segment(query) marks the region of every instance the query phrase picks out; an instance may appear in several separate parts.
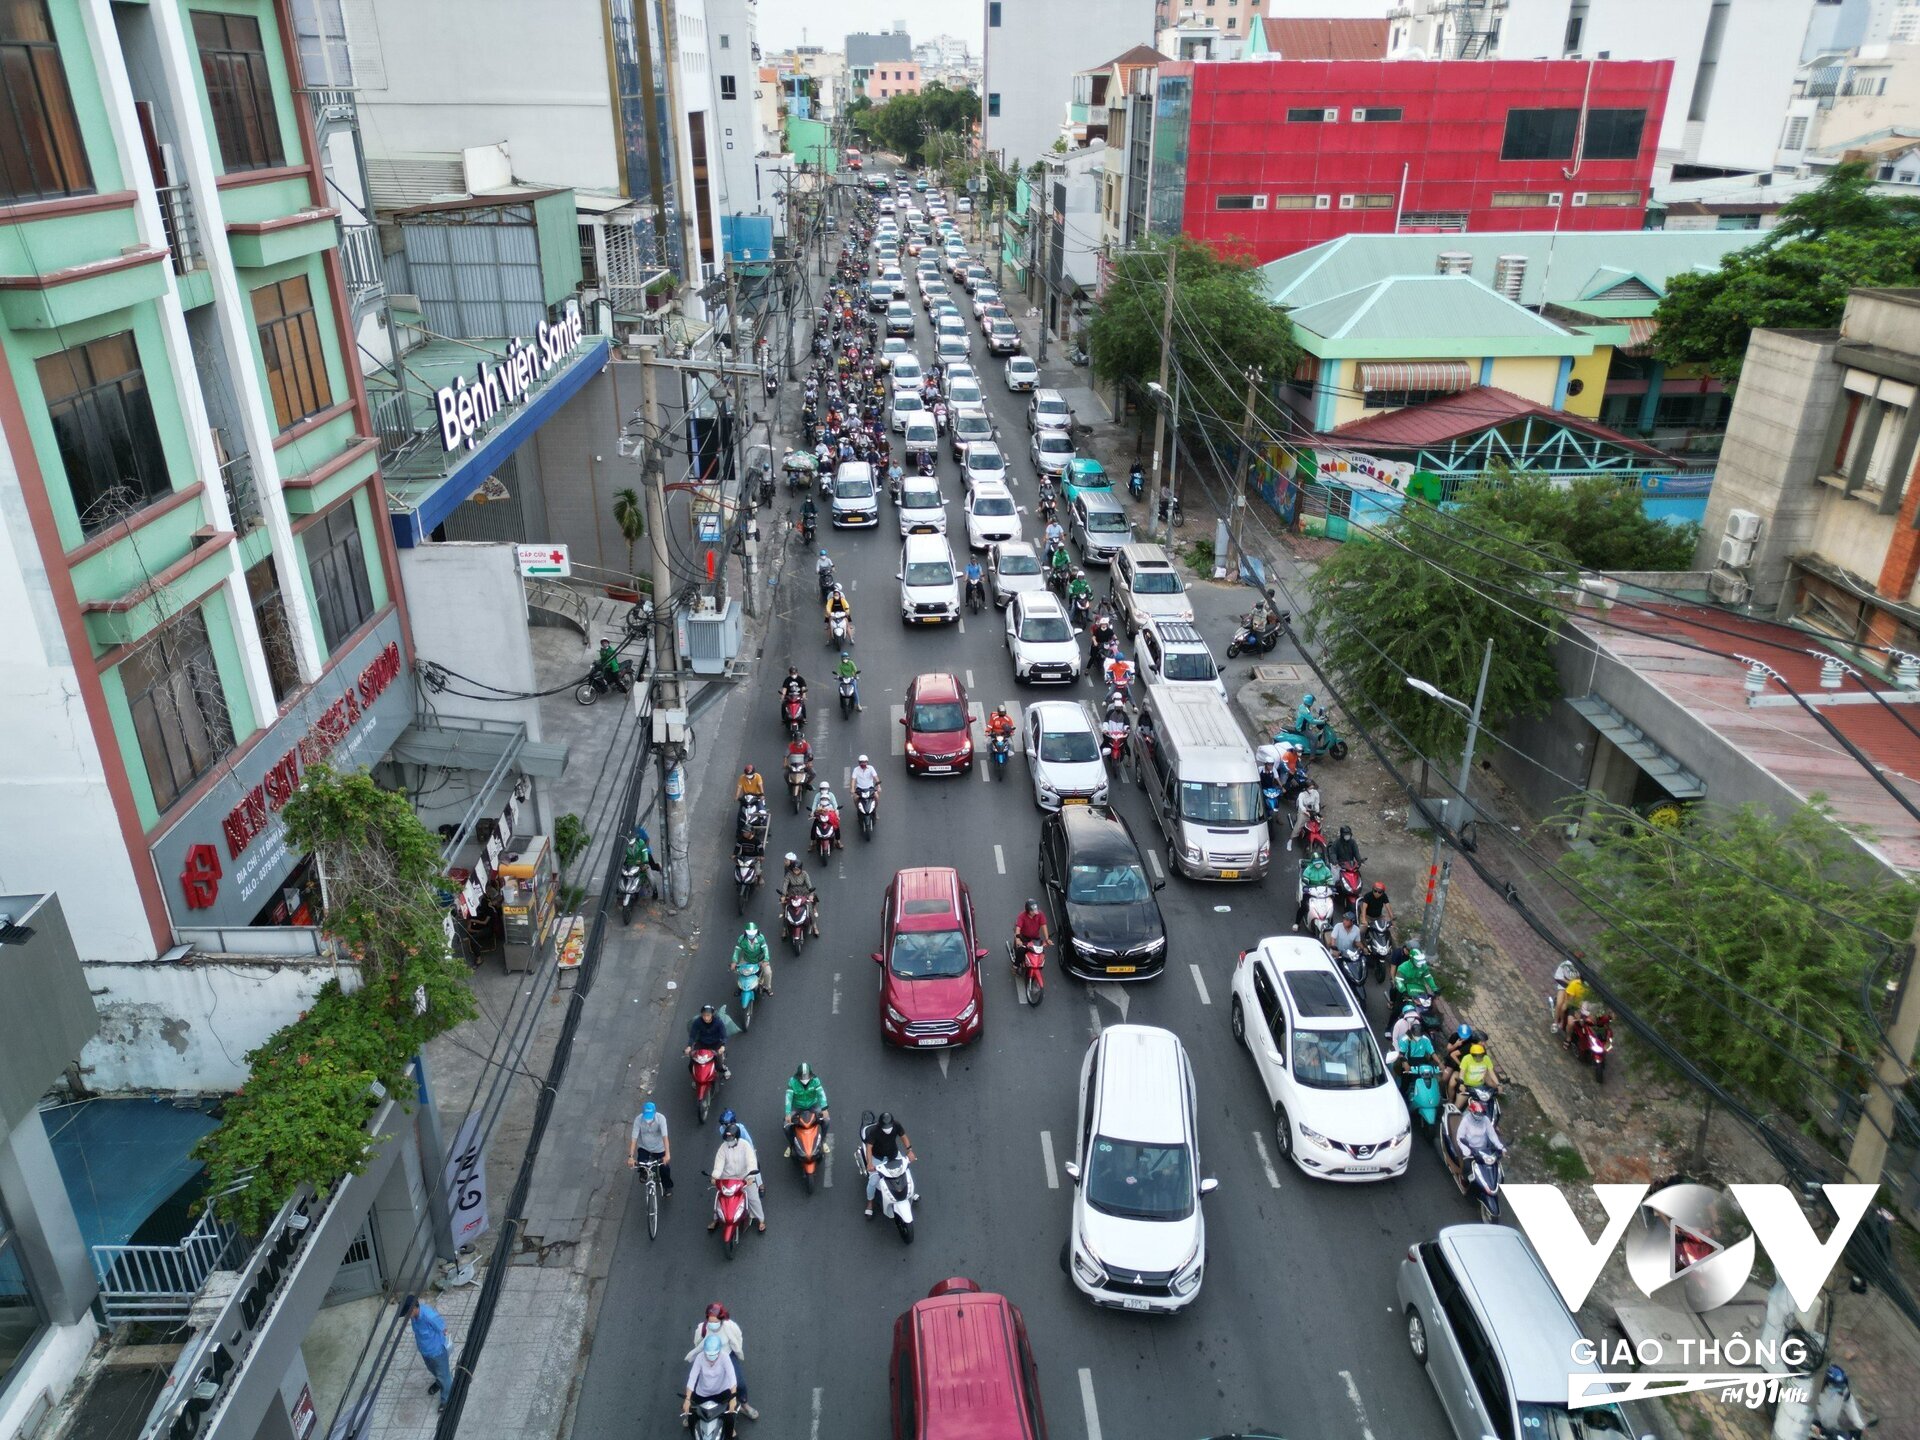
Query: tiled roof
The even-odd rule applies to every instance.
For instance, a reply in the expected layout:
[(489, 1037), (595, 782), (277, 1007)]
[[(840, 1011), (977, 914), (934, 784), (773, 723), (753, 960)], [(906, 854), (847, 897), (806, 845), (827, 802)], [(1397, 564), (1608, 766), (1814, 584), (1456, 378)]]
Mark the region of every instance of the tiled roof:
[(1330, 434), (1343, 444), (1384, 449), (1412, 449), (1435, 446), (1528, 416), (1537, 416), (1589, 436), (1601, 438), (1648, 458), (1665, 460), (1664, 453), (1583, 417), (1543, 405), (1499, 387), (1477, 386), (1425, 403), (1362, 418), (1336, 428)]
[(1329, 295), (1288, 313), (1295, 326), (1330, 341), (1404, 341), (1418, 344), (1420, 356), (1479, 355), (1482, 343), (1495, 340), (1536, 347), (1540, 353), (1588, 353), (1592, 347), (1561, 326), (1503, 297), (1473, 277), (1429, 274), (1388, 276), (1344, 294)]
[[(1679, 704), (1715, 737), (1760, 767), (1801, 800), (1824, 794), (1841, 820), (1853, 827), (1865, 849), (1904, 873), (1920, 871), (1920, 826), (1818, 721), (1797, 705), (1749, 706), (1745, 690), (1746, 666), (1729, 655), (1745, 654), (1775, 669), (1802, 695), (1818, 697), (1821, 662), (1814, 635), (1791, 627), (1692, 606), (1659, 606), (1650, 611), (1616, 605), (1606, 614), (1607, 624), (1577, 611), (1570, 622), (1643, 681)], [(1920, 705), (1851, 703), (1820, 706), (1820, 713), (1910, 799), (1920, 805), (1920, 740), (1901, 718), (1920, 728)], [(1719, 652), (1711, 656), (1670, 643), (1678, 639)], [(1860, 694), (1860, 684), (1849, 679), (1842, 693)], [(1715, 798), (1734, 804), (1742, 797), (1723, 795)], [(1764, 694), (1785, 694), (1771, 682)]]
[(1263, 20), (1266, 47), (1273, 57), (1288, 59), (1352, 60), (1385, 59), (1387, 54), (1389, 32), (1387, 19), (1349, 18), (1268, 17)]

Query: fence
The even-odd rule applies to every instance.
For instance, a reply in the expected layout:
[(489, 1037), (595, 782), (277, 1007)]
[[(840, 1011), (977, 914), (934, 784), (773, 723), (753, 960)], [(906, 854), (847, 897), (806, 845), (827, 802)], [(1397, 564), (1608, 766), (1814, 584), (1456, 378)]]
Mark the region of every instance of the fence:
[(183, 1323), (187, 1320), (193, 1299), (215, 1269), (230, 1268), (245, 1254), (246, 1245), (240, 1230), (215, 1219), (210, 1207), (183, 1240), (175, 1245), (97, 1244), (91, 1247), (103, 1313), (110, 1324), (132, 1321)]

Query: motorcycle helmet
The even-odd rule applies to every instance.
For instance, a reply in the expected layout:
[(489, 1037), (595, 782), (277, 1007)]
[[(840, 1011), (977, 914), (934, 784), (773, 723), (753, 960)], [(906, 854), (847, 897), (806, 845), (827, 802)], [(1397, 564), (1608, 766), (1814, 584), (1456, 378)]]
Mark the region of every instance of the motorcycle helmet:
[(748, 922), (744, 933), (747, 938), (753, 938), (758, 936), (759, 932), (756, 922)]
[(1826, 1388), (1845, 1392), (1849, 1387), (1849, 1381), (1846, 1373), (1840, 1365), (1833, 1365), (1828, 1367), (1825, 1377)]
[(1473, 1031), (1470, 1026), (1463, 1024), (1456, 1029), (1456, 1038), (1462, 1040), (1471, 1040)]
[(803, 1083), (810, 1081), (813, 1077), (812, 1068), (808, 1062), (802, 1061), (796, 1069), (795, 1078)]
[(1375, 880), (1372, 885), (1374, 892), (1383, 894), (1386, 890), (1385, 882), (1381, 880)]
[(882, 1132), (890, 1134), (897, 1128), (894, 1116), (890, 1111), (882, 1111), (878, 1118), (878, 1127)]
[(720, 1122), (723, 1129), (728, 1126), (737, 1124), (737, 1113), (730, 1107), (723, 1111)]
[(711, 1017), (715, 1012), (715, 1006), (710, 1002), (702, 1004), (700, 1011), (701, 1015), (705, 1017)]
[(1487, 1053), (1486, 1049), (1483, 1043), (1476, 1041), (1469, 1047), (1469, 1054), (1475, 1057), (1484, 1058)]
[[(851, 658), (848, 651), (842, 650), (840, 653), (840, 659), (844, 662)], [(836, 586), (836, 591), (839, 589)]]
[(1026, 899), (1024, 909), (1029, 912), (1036, 912), (1038, 909), (1037, 899), (1030, 897)]
[(1477, 1087), (1468, 1092), (1468, 1107), (1471, 1112), (1477, 1115), (1487, 1113), (1491, 1097), (1490, 1092), (1483, 1088)]
[(862, 765), (867, 765), (869, 762), (868, 756), (864, 753), (858, 756), (857, 764)]
[(784, 854), (784, 863), (788, 865), (793, 865), (798, 863), (797, 853), (789, 851)]
[(748, 777), (753, 777), (756, 773), (756, 767), (752, 764), (746, 764), (743, 770), (743, 776)]
[(1312, 707), (1316, 702), (1316, 698), (1314, 694), (1310, 692), (1304, 695), (1301, 703), (1303, 707)]
[(723, 1138), (728, 1142), (734, 1142), (740, 1140), (740, 1129), (737, 1123), (729, 1123), (724, 1127)]
[(725, 1345), (724, 1337), (717, 1333), (711, 1333), (706, 1336), (703, 1342), (703, 1352), (708, 1359), (718, 1359)]
[(1342, 916), (1343, 921), (1350, 923), (1355, 921), (1356, 915), (1352, 909), (1347, 909)]
[(655, 1102), (649, 1101), (644, 1104), (641, 1113), (641, 1119), (650, 1122), (657, 1117), (657, 1108)]
[(1400, 1013), (1402, 1018), (1409, 1018), (1418, 1014), (1419, 1008), (1415, 1003), (1409, 1002), (1404, 1004)]
[[(1418, 945), (1409, 944), (1405, 950), (1405, 959), (1418, 965), (1426, 963), (1424, 954)], [(1461, 1038), (1465, 1038), (1466, 1027), (1462, 1027), (1463, 1034)]]

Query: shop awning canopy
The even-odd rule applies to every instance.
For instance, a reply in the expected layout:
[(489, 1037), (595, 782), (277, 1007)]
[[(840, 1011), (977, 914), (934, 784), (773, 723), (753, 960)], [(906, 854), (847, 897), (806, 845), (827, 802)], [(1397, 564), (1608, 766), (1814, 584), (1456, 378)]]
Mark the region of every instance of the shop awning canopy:
[(1698, 799), (1706, 794), (1705, 784), (1654, 743), (1636, 726), (1605, 700), (1595, 695), (1568, 699), (1568, 704), (1647, 775), (1678, 800)]
[(1379, 363), (1362, 363), (1359, 368), (1362, 389), (1372, 391), (1459, 391), (1475, 386), (1476, 378), (1469, 362), (1462, 360)]
[(563, 743), (523, 740), (519, 727), (491, 731), (415, 724), (409, 725), (395, 741), (386, 758), (391, 761), (433, 767), (462, 769), (489, 773), (496, 769), (511, 748), (515, 768), (525, 775), (543, 779), (558, 778), (565, 770), (569, 748)]

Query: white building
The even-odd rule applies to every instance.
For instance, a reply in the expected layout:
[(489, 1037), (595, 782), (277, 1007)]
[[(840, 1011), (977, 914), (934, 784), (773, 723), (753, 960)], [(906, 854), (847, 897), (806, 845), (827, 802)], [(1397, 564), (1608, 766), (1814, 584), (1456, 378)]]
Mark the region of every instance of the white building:
[(1059, 135), (1063, 107), (1070, 101), (1074, 74), (1109, 59), (1137, 44), (1151, 43), (1155, 27), (1155, 0), (1074, 0), (1071, 23), (1064, 23), (1058, 0), (988, 0), (983, 71), (983, 144), (1006, 162), (1028, 165), (1048, 154)]

